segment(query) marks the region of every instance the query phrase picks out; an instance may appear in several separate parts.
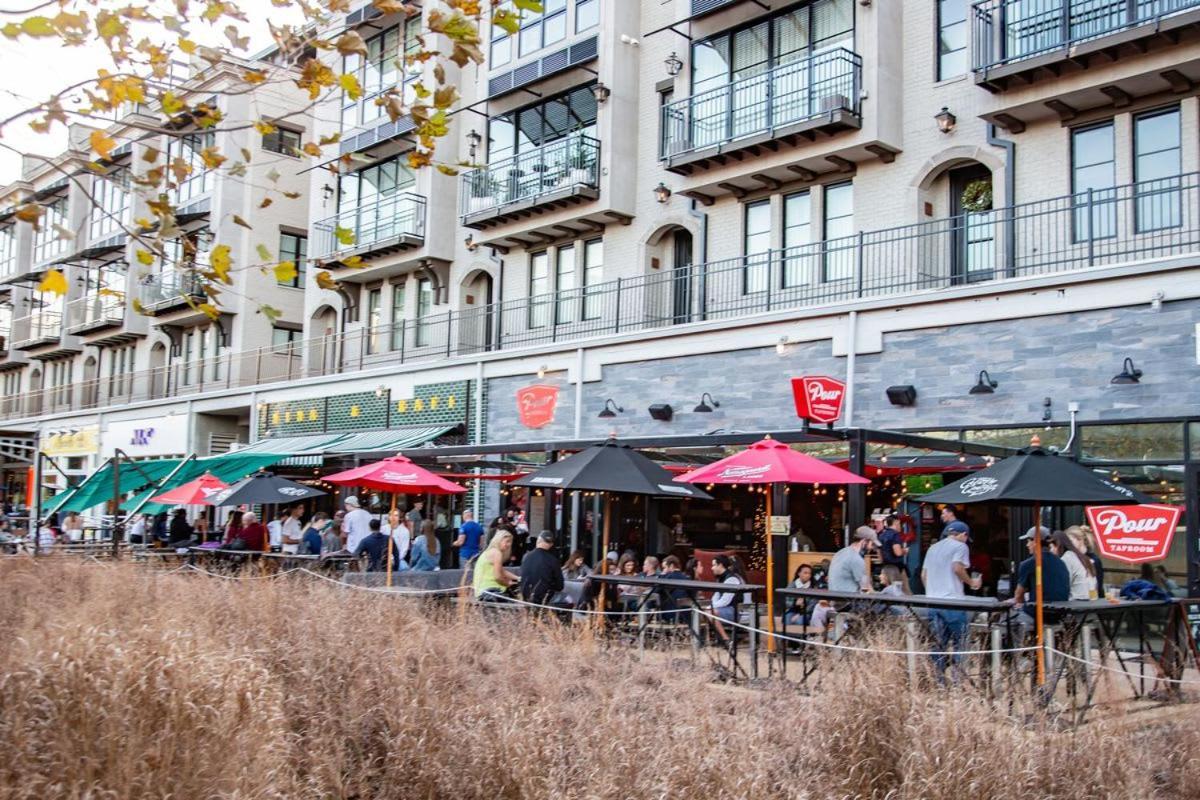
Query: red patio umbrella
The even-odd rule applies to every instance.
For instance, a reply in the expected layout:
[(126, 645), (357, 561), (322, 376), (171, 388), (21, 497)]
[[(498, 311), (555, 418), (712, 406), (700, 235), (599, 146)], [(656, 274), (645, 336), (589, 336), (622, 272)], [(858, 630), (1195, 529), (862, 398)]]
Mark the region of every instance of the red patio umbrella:
[(151, 498), (149, 502), (165, 505), (211, 505), (209, 498), (221, 491), (229, 488), (230, 486), (206, 471), (203, 475), (189, 482)]
[[(785, 444), (767, 437), (746, 449), (728, 457), (673, 478), (678, 482), (725, 484), (768, 484), (783, 483), (814, 484), (868, 484), (869, 480), (821, 460), (794, 450)], [(773, 550), (771, 544), (770, 519), (772, 515), (772, 491), (766, 491), (767, 529), (766, 533), (768, 626), (770, 633), (774, 634), (774, 605)], [(768, 649), (774, 652), (774, 636), (768, 638)]]
[[(398, 455), (380, 461), (327, 476), (324, 480), (336, 485), (361, 487), (393, 493), (392, 510), (396, 508), (395, 493), (437, 494), (460, 494), (467, 491), (464, 487), (447, 480), (419, 466), (406, 457)], [(391, 587), (393, 537), (389, 533), (388, 542), (386, 586)]]

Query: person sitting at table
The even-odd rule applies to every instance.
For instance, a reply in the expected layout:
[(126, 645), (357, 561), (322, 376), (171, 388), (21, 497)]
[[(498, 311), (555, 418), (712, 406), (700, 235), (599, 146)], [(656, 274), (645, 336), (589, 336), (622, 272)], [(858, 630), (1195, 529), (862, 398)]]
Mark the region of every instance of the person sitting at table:
[[(638, 576), (636, 558), (627, 553), (621, 557), (616, 570), (617, 575), (634, 577)], [(627, 605), (645, 591), (644, 587), (637, 586), (630, 584), (617, 584), (617, 590), (623, 603)]]
[(586, 564), (585, 555), (582, 550), (574, 550), (568, 559), (562, 570), (564, 579), (567, 580), (581, 580), (585, 579), (591, 575), (592, 571)]
[(1097, 591), (1096, 597), (1103, 595), (1105, 590), (1104, 579), (1104, 568), (1101, 560), (1095, 552), (1096, 548), (1091, 529), (1087, 526), (1074, 525), (1067, 528), (1065, 532), (1075, 546), (1077, 551), (1083, 553), (1092, 565)]
[(879, 533), (880, 549), (880, 557), (883, 565), (893, 565), (897, 567), (904, 584), (903, 590), (907, 593), (908, 588), (907, 565), (907, 560), (909, 549), (902, 539), (902, 521), (898, 515), (890, 514), (885, 518), (883, 530)]
[[(316, 512), (302, 534), (298, 552), (302, 555), (321, 555), (324, 543), (323, 534), (332, 526), (328, 516), (325, 512)], [(339, 543), (335, 549), (341, 548)]]
[(553, 533), (548, 530), (542, 530), (537, 537), (535, 547), (524, 555), (521, 562), (520, 589), (521, 597), (528, 602), (540, 605), (549, 605), (551, 600), (564, 589), (562, 569), (553, 552), (555, 541)]
[(241, 548), (253, 552), (261, 552), (265, 549), (268, 534), (266, 527), (259, 522), (257, 515), (253, 512), (245, 512), (241, 518), (241, 528), (235, 541), (243, 542)]
[[(736, 622), (738, 591), (714, 592), (711, 603), (711, 612), (717, 618), (713, 620), (713, 627), (722, 643), (730, 642), (730, 638), (721, 621)], [(735, 573), (733, 560), (729, 555), (719, 554), (713, 558), (712, 571), (717, 580), (724, 584), (741, 584), (745, 582)]]
[[(790, 584), (791, 588), (807, 589), (820, 588), (815, 584), (813, 567), (809, 564), (800, 564), (796, 569)], [(805, 612), (806, 602), (802, 599), (796, 599), (789, 610), (785, 614), (784, 623), (788, 625), (798, 624), (802, 626), (807, 625), (807, 618)]]
[(473, 566), (472, 585), (476, 600), (483, 602), (491, 602), (506, 601), (508, 588), (519, 581), (518, 577), (503, 567), (510, 557), (513, 545), (513, 533), (505, 529), (497, 529), (489, 542), (487, 547), (476, 559)]
[(864, 554), (872, 547), (877, 548), (881, 545), (878, 536), (870, 526), (862, 525), (855, 530), (851, 544), (839, 550), (830, 562), (828, 583), (830, 591), (845, 592), (854, 592), (870, 590), (870, 576), (866, 568)]
[(144, 514), (139, 513), (134, 516), (127, 530), (127, 539), (130, 544), (144, 544), (146, 536), (147, 524), (146, 518)]
[(440, 569), (440, 549), (436, 531), (436, 524), (434, 520), (425, 519), (421, 524), (421, 533), (412, 544), (411, 553), (411, 568), (416, 571), (435, 571)]
[(364, 552), (368, 557), (367, 572), (384, 571), (387, 561), (388, 537), (381, 532), (381, 521), (377, 518), (371, 518), (368, 523), (369, 534), (360, 541), (352, 555), (356, 559), (360, 559)]
[[(1035, 614), (1036, 593), (1035, 582), (1035, 548), (1042, 547), (1042, 586), (1044, 603), (1069, 601), (1070, 595), (1070, 574), (1062, 560), (1048, 549), (1050, 530), (1042, 525), (1036, 528), (1031, 527), (1020, 539), (1025, 542), (1030, 556), (1019, 564), (1017, 582), (1013, 598), (1018, 641), (1023, 643), (1036, 625)], [(1045, 624), (1055, 624), (1061, 620), (1061, 613), (1046, 608), (1042, 617)]]
[(209, 530), (209, 523), (207, 517), (203, 512), (195, 518), (192, 524), (194, 536), (202, 542), (207, 541)]
[(1050, 551), (1058, 556), (1067, 568), (1070, 579), (1070, 592), (1069, 599), (1073, 601), (1089, 600), (1097, 598), (1097, 588), (1093, 565), (1086, 555), (1079, 551), (1064, 531), (1054, 531), (1050, 538)]
[(684, 571), (688, 579), (692, 580), (701, 581), (705, 580), (704, 576), (703, 563), (696, 557), (694, 556), (689, 558), (685, 564)]
[(231, 511), (227, 520), (223, 537), (221, 542), (223, 547), (227, 547), (234, 541), (240, 538), (243, 524), (243, 518), (244, 512), (235, 509)]
[[(903, 597), (911, 594), (903, 578), (904, 574), (899, 567), (894, 564), (885, 564), (881, 570), (880, 577), (881, 589), (876, 593), (884, 595)], [(878, 603), (876, 610), (881, 613), (885, 613), (897, 615), (903, 615), (907, 613), (907, 609), (899, 605)]]
[(159, 512), (153, 518), (151, 529), (152, 538), (157, 542), (163, 543), (167, 542), (169, 537), (167, 516), (166, 512)]
[(174, 548), (185, 548), (196, 544), (196, 539), (191, 525), (187, 521), (185, 508), (178, 508), (173, 511), (168, 532), (169, 545)]
[(283, 543), (283, 525), (288, 518), (290, 513), (288, 509), (284, 508), (280, 508), (277, 512), (276, 517), (267, 523), (266, 527), (268, 532), (270, 550), (274, 552), (279, 552)]

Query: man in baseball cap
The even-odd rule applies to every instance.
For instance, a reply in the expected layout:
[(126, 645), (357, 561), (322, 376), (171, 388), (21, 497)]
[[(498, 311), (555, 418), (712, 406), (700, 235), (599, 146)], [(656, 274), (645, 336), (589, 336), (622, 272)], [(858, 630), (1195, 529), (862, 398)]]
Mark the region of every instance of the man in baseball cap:
[(851, 544), (838, 551), (830, 562), (828, 584), (830, 590), (848, 592), (869, 591), (871, 587), (870, 576), (866, 568), (864, 554), (870, 546), (879, 547), (880, 543), (877, 535), (872, 527), (864, 525), (854, 531)]
[(964, 541), (969, 542), (971, 541), (970, 531), (969, 527), (966, 523), (959, 520), (953, 520), (946, 525), (942, 533), (942, 539), (947, 538), (952, 536), (965, 535), (966, 537)]

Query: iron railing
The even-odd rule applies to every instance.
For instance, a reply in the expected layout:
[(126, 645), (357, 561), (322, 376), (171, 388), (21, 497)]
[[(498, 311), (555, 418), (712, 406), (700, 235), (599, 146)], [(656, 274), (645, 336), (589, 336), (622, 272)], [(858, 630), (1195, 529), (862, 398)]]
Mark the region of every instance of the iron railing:
[[(313, 223), (313, 251), (311, 257), (326, 258), (340, 252), (369, 250), (372, 245), (381, 245), (398, 237), (412, 237), (424, 240), (427, 198), (413, 193), (400, 193), (384, 197), (372, 203), (345, 210), (335, 216)], [(338, 233), (349, 230), (349, 235), (343, 233), (346, 243), (338, 239)]]
[(12, 345), (18, 349), (28, 348), (55, 341), (61, 338), (63, 318), (62, 312), (55, 310), (39, 310), (25, 316), (14, 318), (13, 323), (13, 330), (19, 333)]
[[(970, 284), (1082, 270), (1139, 261), (1200, 254), (1200, 174), (1194, 173), (903, 226), (862, 232), (846, 237), (598, 283), (556, 293), (511, 299), (499, 303), (368, 328), (360, 328), (272, 347), (157, 368), (79, 384), (71, 402), (81, 408), (171, 397), (221, 389), (234, 389), (390, 366), (567, 342), (589, 337), (659, 330), (683, 323), (732, 321), (761, 313), (827, 306), (833, 303), (951, 289)], [(28, 409), (43, 405), (42, 393), (35, 392), (1, 413), (5, 417), (32, 415)]]
[(558, 195), (582, 187), (598, 188), (599, 181), (600, 142), (589, 136), (577, 133), (466, 173), (461, 176), (460, 213), (465, 218), (498, 213), (507, 205), (535, 201), (549, 195)]
[(186, 304), (189, 299), (201, 299), (205, 297), (203, 282), (198, 276), (184, 270), (168, 269), (161, 272), (146, 273), (138, 278), (137, 295), (143, 308), (150, 311), (163, 309)]
[(75, 333), (99, 326), (121, 324), (124, 318), (124, 294), (101, 295), (95, 294), (88, 295), (69, 301), (66, 306), (67, 333)]
[(984, 70), (1020, 61), (1134, 27), (1153, 24), (1163, 18), (1200, 6), (1200, 0), (982, 0), (973, 5), (971, 19), (975, 70)]
[(758, 75), (742, 78), (725, 85), (663, 105), (661, 112), (661, 157), (665, 159), (827, 116), (841, 109), (857, 115), (860, 109), (862, 60), (860, 56), (844, 48), (837, 48), (778, 65)]

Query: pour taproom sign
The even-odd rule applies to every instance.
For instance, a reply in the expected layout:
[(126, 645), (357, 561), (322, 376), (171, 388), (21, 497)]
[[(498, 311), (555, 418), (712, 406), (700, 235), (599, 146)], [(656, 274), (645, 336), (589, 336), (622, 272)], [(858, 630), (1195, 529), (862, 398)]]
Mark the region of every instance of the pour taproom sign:
[(535, 429), (544, 427), (553, 421), (559, 393), (558, 387), (547, 385), (533, 385), (517, 390), (516, 395), (518, 416), (521, 424), (528, 428)]
[(805, 376), (791, 379), (796, 411), (799, 418), (818, 423), (833, 423), (841, 417), (846, 386), (844, 382), (825, 376)]
[(1097, 546), (1102, 556), (1130, 563), (1137, 563), (1162, 560), (1166, 558), (1182, 512), (1180, 507), (1165, 505), (1144, 504), (1137, 506), (1094, 506), (1086, 508), (1086, 513), (1097, 539)]

